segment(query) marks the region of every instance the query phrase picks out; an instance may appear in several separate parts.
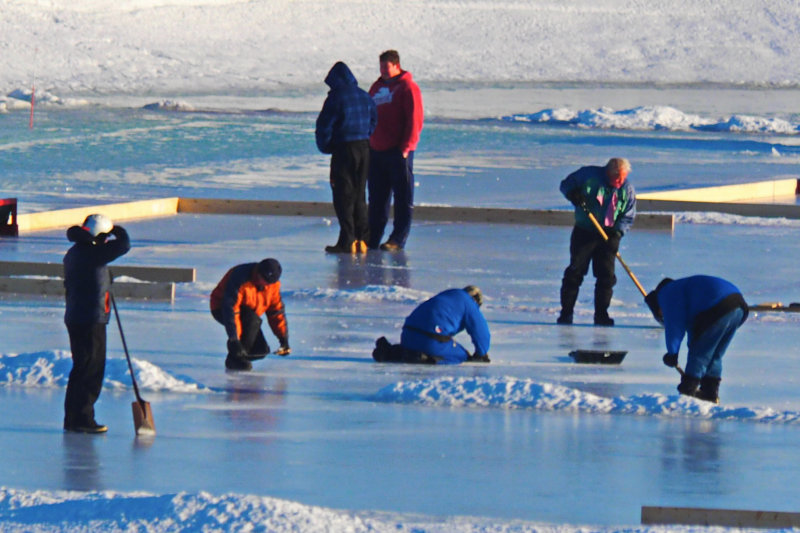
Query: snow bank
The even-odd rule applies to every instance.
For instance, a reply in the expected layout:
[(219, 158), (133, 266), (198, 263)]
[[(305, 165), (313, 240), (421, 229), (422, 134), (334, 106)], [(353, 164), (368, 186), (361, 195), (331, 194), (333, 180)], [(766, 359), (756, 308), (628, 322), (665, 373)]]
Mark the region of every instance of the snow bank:
[[(580, 526), (564, 526), (513, 520), (484, 519), (471, 517), (450, 517), (444, 518), (388, 513), (357, 513), (312, 506), (274, 498), (248, 495), (228, 494), (216, 496), (206, 492), (167, 494), (105, 492), (33, 491), (0, 488), (0, 521), (5, 531), (70, 532), (99, 531), (147, 531), (152, 533), (186, 531), (227, 531), (327, 533), (331, 531), (357, 533), (361, 532), (380, 533), (426, 532), (435, 533), (457, 531), (467, 533), (575, 533), (588, 530)], [(614, 528), (593, 526), (590, 530), (602, 533), (624, 531), (628, 533), (677, 531), (682, 532), (706, 530), (687, 526)]]
[[(66, 387), (72, 366), (71, 354), (67, 351), (56, 350), (30, 353), (0, 355), (0, 385), (8, 385), (28, 387)], [(131, 361), (139, 388), (143, 390), (186, 393), (209, 392), (208, 388), (189, 378), (175, 376), (147, 361), (132, 358)], [(106, 364), (104, 387), (112, 389), (132, 388), (130, 376), (126, 360), (122, 359), (108, 358)]]
[(730, 3), (722, 7), (714, 0), (639, 3), (620, 0), (601, 0), (561, 3), (548, 0), (509, 0), (497, 3), (474, 0), (381, 3), (356, 0), (130, 0), (120, 1), (17, 0), (3, 3), (0, 31), (5, 45), (0, 60), (0, 92), (30, 86), (34, 79), (42, 88), (88, 94), (237, 94), (313, 86), (324, 94), (323, 78), (335, 60), (346, 60), (363, 86), (378, 77), (378, 53), (388, 48), (398, 48), (405, 65), (421, 83), (463, 81), (482, 83), (523, 81), (562, 81), (761, 84), (796, 86), (800, 75), (800, 47), (796, 47), (800, 15), (794, 2), (784, 0)]
[(608, 398), (559, 385), (509, 377), (497, 378), (441, 378), (397, 383), (383, 388), (376, 395), (376, 401), (460, 407), (493, 407), (601, 414), (622, 414), (726, 420), (753, 421), (780, 424), (800, 424), (800, 413), (789, 411), (780, 412), (770, 408), (757, 408), (717, 405), (680, 395), (668, 396), (654, 393), (639, 395)]
[(797, 134), (800, 129), (800, 124), (794, 124), (784, 119), (743, 115), (735, 115), (720, 119), (714, 119), (686, 113), (672, 106), (643, 106), (621, 110), (615, 110), (609, 107), (602, 107), (598, 109), (573, 110), (568, 108), (546, 109), (530, 114), (518, 114), (502, 117), (504, 121), (560, 125), (569, 125), (587, 128), (633, 130), (650, 131), (654, 130), (732, 132), (741, 133)]

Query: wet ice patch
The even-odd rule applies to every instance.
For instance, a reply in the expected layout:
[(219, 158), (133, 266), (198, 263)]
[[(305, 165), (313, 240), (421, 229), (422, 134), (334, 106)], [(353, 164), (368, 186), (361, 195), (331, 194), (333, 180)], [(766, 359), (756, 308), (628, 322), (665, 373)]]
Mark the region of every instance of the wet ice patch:
[[(56, 350), (28, 353), (0, 355), (0, 385), (7, 385), (30, 387), (66, 387), (72, 366), (70, 351)], [(132, 358), (131, 361), (139, 388), (145, 390), (167, 392), (205, 392), (210, 390), (206, 387), (187, 377), (173, 375), (148, 361)], [(106, 363), (104, 387), (112, 389), (120, 389), (133, 388), (126, 359), (108, 358)]]
[(376, 395), (376, 401), (460, 407), (491, 407), (605, 414), (630, 414), (635, 415), (752, 421), (786, 424), (800, 423), (800, 413), (791, 411), (778, 411), (768, 408), (755, 408), (718, 405), (679, 395), (669, 396), (653, 393), (629, 396), (603, 397), (577, 389), (550, 383), (541, 383), (531, 380), (508, 377), (496, 378), (459, 378), (453, 377), (401, 382), (382, 388)]

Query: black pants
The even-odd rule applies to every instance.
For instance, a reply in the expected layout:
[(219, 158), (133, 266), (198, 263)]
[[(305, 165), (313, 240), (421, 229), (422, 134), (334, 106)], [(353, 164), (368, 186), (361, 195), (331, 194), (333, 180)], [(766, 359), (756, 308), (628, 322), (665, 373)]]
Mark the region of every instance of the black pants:
[(348, 247), (356, 240), (367, 240), (369, 235), (366, 198), (365, 199), (370, 153), (368, 140), (361, 140), (344, 143), (336, 147), (333, 151), (330, 164), (330, 180), (333, 197), (333, 203), (340, 227), (338, 246)]
[(68, 379), (65, 401), (65, 413), (64, 426), (89, 425), (94, 421), (94, 405), (101, 393), (104, 376), (106, 359), (106, 324), (89, 324), (85, 325), (67, 325), (72, 353), (73, 366)]
[(596, 279), (594, 299), (595, 311), (595, 317), (606, 317), (613, 293), (613, 288), (617, 280), (615, 274), (615, 263), (616, 253), (603, 239), (599, 232), (575, 226), (572, 232), (570, 242), (570, 263), (564, 272), (561, 289), (561, 303), (563, 315), (572, 315), (580, 287), (587, 272), (591, 261), (593, 274)]
[[(254, 309), (244, 306), (240, 306), (240, 320), (242, 327), (240, 342), (249, 355), (262, 355), (270, 353), (270, 349), (261, 329), (262, 319), (256, 314)], [(212, 315), (219, 323), (224, 325), (221, 309), (212, 310)]]

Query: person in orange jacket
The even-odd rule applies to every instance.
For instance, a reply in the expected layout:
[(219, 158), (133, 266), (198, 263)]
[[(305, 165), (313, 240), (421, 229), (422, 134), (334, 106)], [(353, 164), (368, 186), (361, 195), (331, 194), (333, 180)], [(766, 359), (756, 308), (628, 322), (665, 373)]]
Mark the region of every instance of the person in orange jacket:
[(263, 359), (271, 350), (261, 330), (261, 315), (265, 314), (271, 329), (278, 339), (280, 346), (275, 354), (286, 357), (291, 351), (288, 341), (288, 328), (280, 290), (281, 265), (276, 259), (268, 258), (256, 263), (247, 263), (235, 266), (226, 273), (212, 292), (210, 298), (210, 308), (213, 318), (224, 326), (228, 337), (227, 346), (228, 352), (225, 365), (228, 370), (252, 370), (252, 360)]

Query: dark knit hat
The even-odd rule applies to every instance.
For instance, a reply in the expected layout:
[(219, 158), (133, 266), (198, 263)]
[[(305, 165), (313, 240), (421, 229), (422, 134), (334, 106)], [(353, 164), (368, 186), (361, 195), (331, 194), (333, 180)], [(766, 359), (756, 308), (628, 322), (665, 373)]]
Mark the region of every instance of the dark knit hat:
[(261, 277), (268, 283), (276, 283), (280, 278), (282, 271), (280, 263), (275, 259), (271, 258), (267, 258), (258, 263), (258, 271)]
[(655, 319), (659, 322), (663, 322), (663, 318), (660, 306), (658, 302), (658, 295), (660, 291), (664, 286), (673, 281), (673, 279), (667, 277), (660, 282), (655, 289), (646, 295), (645, 300)]

